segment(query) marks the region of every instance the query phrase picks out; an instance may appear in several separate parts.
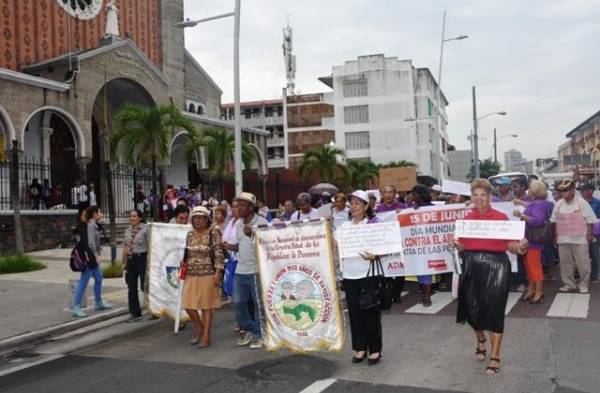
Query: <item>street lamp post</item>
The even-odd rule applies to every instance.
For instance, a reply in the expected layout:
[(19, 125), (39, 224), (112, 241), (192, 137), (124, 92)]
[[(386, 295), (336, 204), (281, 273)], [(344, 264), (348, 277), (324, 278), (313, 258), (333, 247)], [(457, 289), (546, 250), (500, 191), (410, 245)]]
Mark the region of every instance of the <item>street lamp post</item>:
[[(436, 99), (438, 108), (438, 112), (435, 118), (437, 131), (441, 135), (441, 126), (440, 118), (442, 115), (441, 108), (442, 110), (441, 95), (442, 70), (444, 47), (445, 42), (458, 40), (462, 40), (468, 38), (468, 35), (461, 34), (461, 35), (455, 37), (447, 38), (445, 36), (445, 32), (446, 10), (444, 10), (443, 15), (442, 30), (440, 46), (440, 55), (438, 71), (438, 78), (437, 83), (438, 85), (436, 93)], [(444, 161), (440, 155), (440, 163), (441, 161), (440, 170), (440, 177), (443, 177), (444, 173)]]
[(472, 88), (473, 114), (473, 170), (474, 178), (479, 178), (480, 174), (479, 167), (479, 159), (478, 136), (478, 127), (479, 121), (485, 118), (494, 115), (506, 116), (507, 112), (505, 111), (498, 111), (492, 112), (478, 118), (476, 108), (476, 88), (474, 85)]
[(186, 20), (175, 24), (175, 26), (180, 28), (193, 27), (200, 23), (232, 16), (234, 17), (234, 53), (233, 57), (234, 67), (234, 122), (234, 144), (235, 150), (234, 154), (235, 180), (235, 192), (238, 196), (242, 191), (243, 187), (242, 168), (242, 143), (240, 110), (240, 83), (239, 60), (240, 15), (241, 7), (241, 0), (235, 0), (235, 7), (233, 12), (221, 14), (210, 17), (197, 20)]
[(497, 136), (496, 132), (496, 128), (494, 128), (494, 162), (496, 163), (498, 162), (497, 157), (497, 141), (501, 139), (506, 138), (512, 137), (513, 138), (517, 138), (518, 136), (517, 134), (513, 134), (505, 135), (498, 137)]

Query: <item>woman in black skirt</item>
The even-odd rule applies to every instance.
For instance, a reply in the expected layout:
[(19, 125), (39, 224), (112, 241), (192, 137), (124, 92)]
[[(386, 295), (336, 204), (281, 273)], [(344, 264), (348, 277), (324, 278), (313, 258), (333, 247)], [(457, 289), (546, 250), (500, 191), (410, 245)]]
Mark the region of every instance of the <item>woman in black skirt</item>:
[[(477, 344), (475, 355), (480, 361), (484, 361), (486, 357), (486, 337), (483, 331), (488, 331), (491, 343), (491, 353), (490, 362), (484, 371), (489, 375), (496, 375), (500, 370), (500, 350), (504, 328), (504, 315), (510, 286), (511, 268), (506, 251), (521, 255), (527, 250), (527, 240), (514, 241), (487, 239), (464, 239), (456, 239), (456, 247), (462, 252), (464, 264), (463, 271), (459, 281), (457, 322), (461, 323), (468, 322), (476, 332)], [(465, 215), (465, 220), (509, 220), (506, 215), (491, 208), (492, 187), (489, 181), (482, 179), (477, 179), (471, 184), (472, 196), (471, 200), (473, 209)]]

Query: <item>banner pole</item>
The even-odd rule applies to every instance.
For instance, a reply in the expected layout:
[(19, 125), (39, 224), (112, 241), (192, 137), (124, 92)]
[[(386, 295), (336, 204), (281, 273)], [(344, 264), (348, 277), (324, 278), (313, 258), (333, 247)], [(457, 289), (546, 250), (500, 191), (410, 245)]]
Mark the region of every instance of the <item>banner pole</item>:
[(175, 319), (174, 328), (174, 334), (178, 334), (180, 326), (181, 312), (182, 303), (183, 289), (184, 284), (185, 280), (179, 280), (179, 285), (177, 299), (177, 303)]

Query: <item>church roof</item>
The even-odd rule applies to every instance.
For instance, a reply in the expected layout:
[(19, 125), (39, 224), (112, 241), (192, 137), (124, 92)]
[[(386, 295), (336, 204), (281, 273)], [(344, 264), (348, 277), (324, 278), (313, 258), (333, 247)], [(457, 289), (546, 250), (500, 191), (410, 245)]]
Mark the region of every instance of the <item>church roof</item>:
[(148, 57), (129, 39), (121, 39), (116, 41), (87, 50), (76, 50), (70, 53), (67, 53), (23, 68), (23, 71), (29, 74), (52, 67), (63, 66), (67, 64), (71, 61), (80, 62), (105, 53), (122, 47), (127, 47), (133, 51), (139, 58), (145, 64), (156, 74), (159, 79), (168, 86), (169, 82), (158, 67), (148, 59)]
[(192, 54), (186, 49), (185, 50), (185, 55), (190, 61), (207, 80), (221, 95), (223, 93), (221, 89), (217, 84), (204, 69), (196, 60)]

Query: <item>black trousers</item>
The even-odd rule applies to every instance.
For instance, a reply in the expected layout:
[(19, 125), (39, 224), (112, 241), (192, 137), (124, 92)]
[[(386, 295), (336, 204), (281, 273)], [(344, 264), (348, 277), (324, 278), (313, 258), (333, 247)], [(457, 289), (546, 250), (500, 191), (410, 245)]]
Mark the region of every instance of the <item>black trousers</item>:
[(138, 279), (141, 288), (144, 288), (145, 282), (147, 259), (147, 253), (140, 253), (138, 254), (134, 254), (129, 257), (127, 261), (127, 269), (125, 279), (128, 286), (128, 295), (129, 311), (132, 316), (137, 317), (142, 315), (138, 293)]
[(355, 280), (349, 279), (344, 279), (343, 287), (346, 294), (347, 305), (349, 314), (350, 325), (352, 345), (353, 351), (367, 351), (370, 353), (379, 353), (382, 349), (382, 335), (381, 312), (380, 308), (376, 307), (366, 310), (361, 310), (359, 301), (362, 288), (368, 288), (372, 285), (377, 284), (371, 279), (364, 278)]

